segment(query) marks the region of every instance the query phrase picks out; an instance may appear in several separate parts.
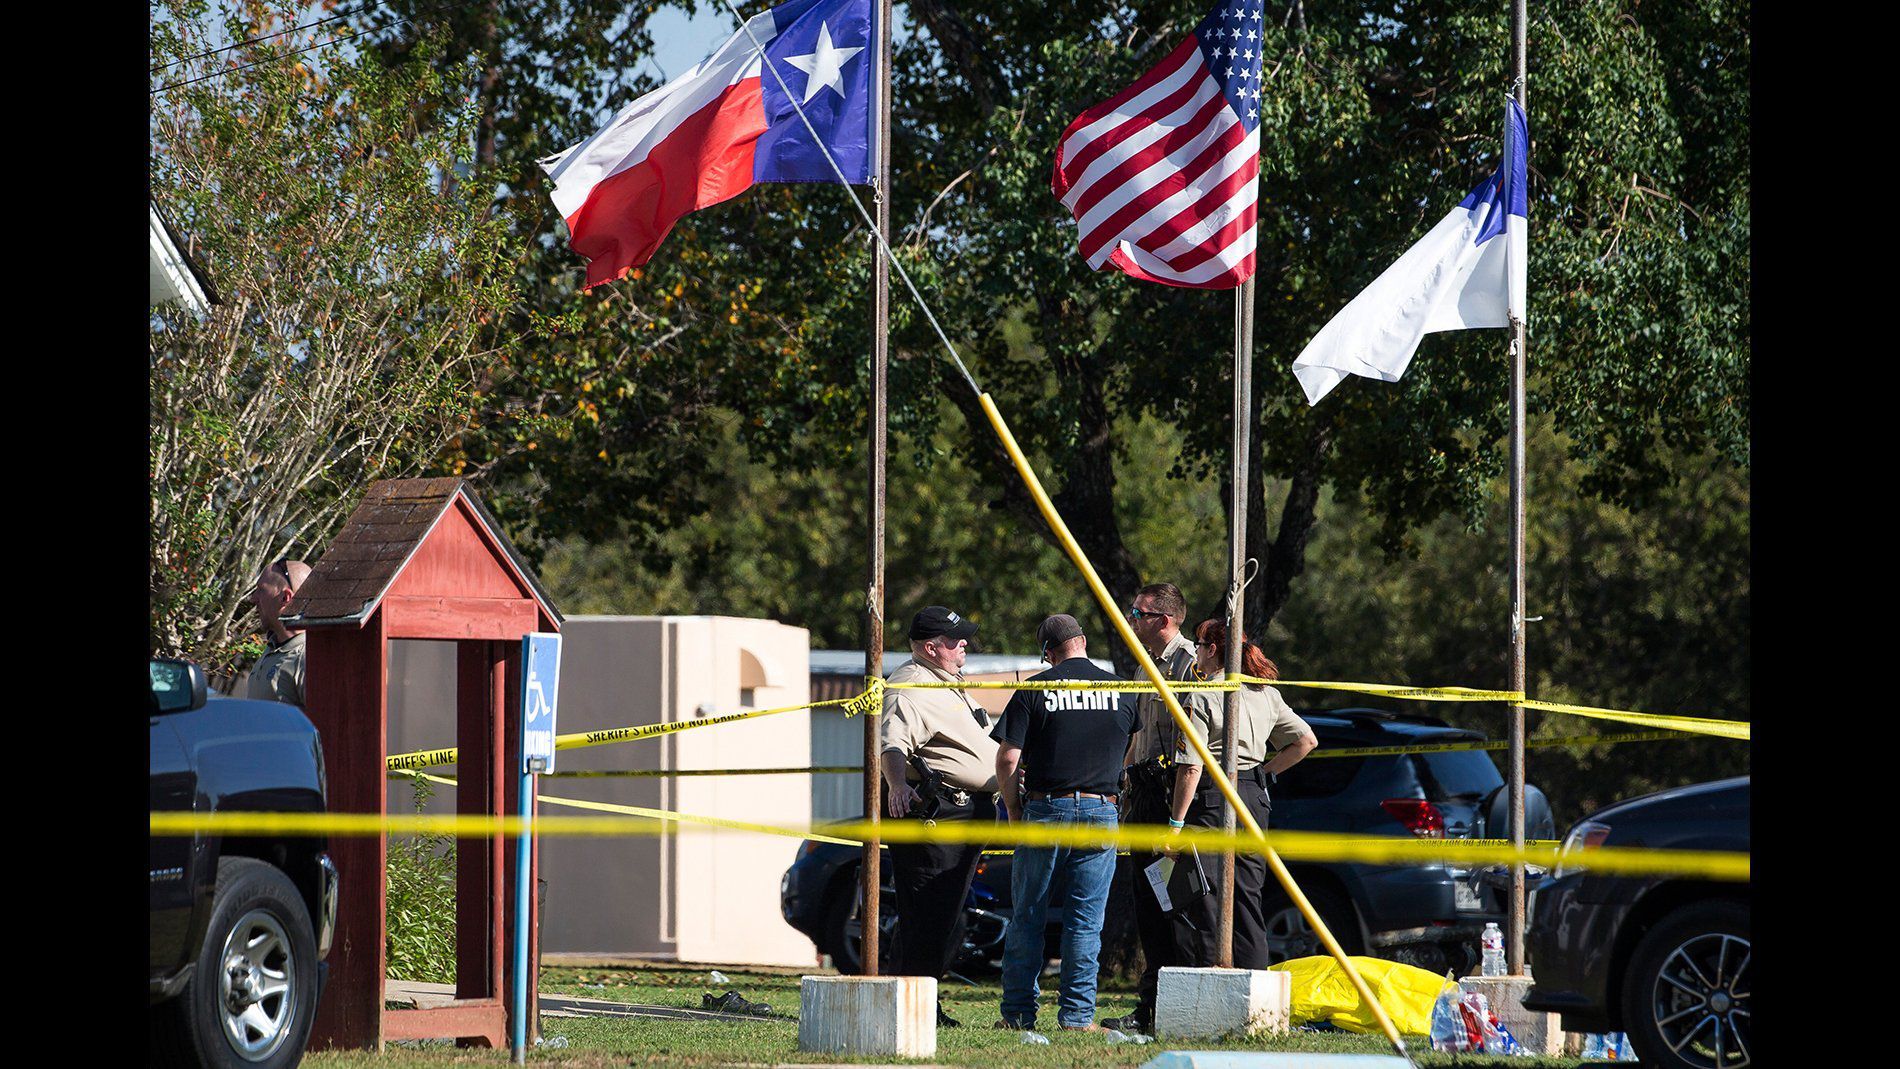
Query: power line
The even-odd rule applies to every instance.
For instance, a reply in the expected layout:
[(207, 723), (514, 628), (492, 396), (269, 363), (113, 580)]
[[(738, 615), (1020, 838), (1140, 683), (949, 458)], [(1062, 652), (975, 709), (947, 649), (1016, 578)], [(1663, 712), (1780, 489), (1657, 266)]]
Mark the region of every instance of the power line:
[[(372, 29), (362, 29), (280, 55), (267, 57), (238, 66), (210, 72), (200, 76), (167, 84), (153, 90), (150, 95), (157, 96), (170, 90), (240, 71), (265, 63), (276, 62), (371, 33)], [(371, 3), (354, 11), (335, 15), (300, 26), (207, 52), (152, 69), (151, 73), (184, 63), (240, 48), (371, 11), (379, 4)], [(382, 31), (408, 24), (421, 17), (437, 15), (455, 6), (450, 3), (429, 8), (414, 15), (396, 19), (373, 30)]]
[[(284, 60), (301, 54), (363, 36), (366, 31), (359, 31), (353, 33), (336, 37), (281, 55), (268, 57), (235, 67), (218, 70), (193, 78), (170, 83), (153, 90), (150, 95), (156, 96), (174, 89), (245, 70), (258, 65)], [(398, 25), (409, 20), (405, 19), (391, 25)]]
[(372, 4), (356, 11), (341, 13), (274, 33), (250, 39), (190, 56), (151, 68), (148, 73), (155, 73), (179, 65), (274, 39), (289, 34), (319, 26), (365, 12), (376, 5)]

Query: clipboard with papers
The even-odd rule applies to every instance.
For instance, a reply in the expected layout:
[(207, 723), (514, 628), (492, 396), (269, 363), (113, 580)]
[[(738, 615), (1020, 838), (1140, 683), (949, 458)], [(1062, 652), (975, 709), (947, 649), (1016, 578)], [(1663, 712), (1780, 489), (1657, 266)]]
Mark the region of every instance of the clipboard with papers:
[(1143, 869), (1143, 874), (1163, 912), (1177, 909), (1177, 897), (1181, 906), (1209, 893), (1211, 886), (1197, 849), (1190, 845), (1191, 865), (1177, 864), (1177, 858), (1163, 857)]

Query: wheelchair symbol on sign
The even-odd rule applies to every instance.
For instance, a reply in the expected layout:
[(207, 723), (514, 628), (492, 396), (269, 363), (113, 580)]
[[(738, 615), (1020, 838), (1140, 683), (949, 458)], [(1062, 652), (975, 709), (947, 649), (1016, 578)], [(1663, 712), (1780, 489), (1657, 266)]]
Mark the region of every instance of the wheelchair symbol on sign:
[(529, 679), (525, 695), (527, 707), (525, 712), (530, 725), (545, 716), (550, 716), (552, 712), (551, 704), (547, 697), (541, 680), (537, 674)]

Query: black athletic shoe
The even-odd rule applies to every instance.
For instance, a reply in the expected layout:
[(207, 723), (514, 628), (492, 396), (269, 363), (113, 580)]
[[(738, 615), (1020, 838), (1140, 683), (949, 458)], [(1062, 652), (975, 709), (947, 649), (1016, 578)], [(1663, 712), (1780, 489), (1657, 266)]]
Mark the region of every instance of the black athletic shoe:
[(936, 1014), (937, 1025), (940, 1027), (961, 1027), (961, 1022), (947, 1014), (940, 1003), (937, 1007)]
[(1123, 1016), (1106, 1018), (1100, 1022), (1102, 1027), (1132, 1034), (1152, 1034), (1152, 1022), (1142, 1018), (1135, 1012), (1131, 1012)]
[(746, 1000), (737, 990), (730, 990), (717, 997), (708, 992), (702, 996), (702, 1009), (724, 1013), (763, 1016), (768, 1016), (771, 1012), (768, 1004)]

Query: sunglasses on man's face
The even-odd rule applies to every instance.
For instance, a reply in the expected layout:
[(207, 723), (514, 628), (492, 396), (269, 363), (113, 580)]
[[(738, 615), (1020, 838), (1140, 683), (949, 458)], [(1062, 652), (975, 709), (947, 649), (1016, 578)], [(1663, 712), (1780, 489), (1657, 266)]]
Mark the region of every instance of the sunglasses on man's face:
[(1164, 618), (1169, 614), (1162, 612), (1137, 608), (1131, 608), (1128, 613), (1129, 618), (1138, 621), (1147, 617)]

